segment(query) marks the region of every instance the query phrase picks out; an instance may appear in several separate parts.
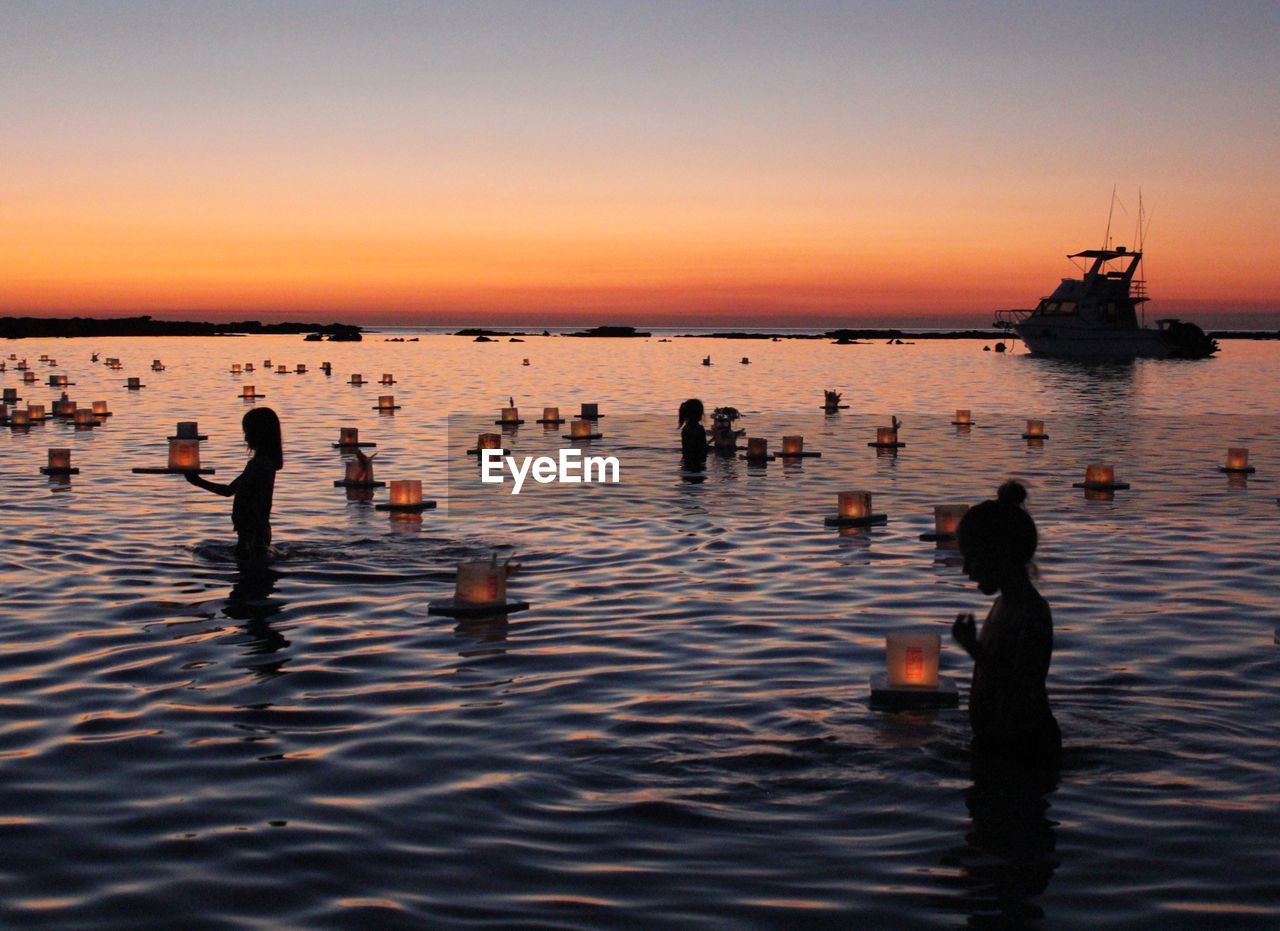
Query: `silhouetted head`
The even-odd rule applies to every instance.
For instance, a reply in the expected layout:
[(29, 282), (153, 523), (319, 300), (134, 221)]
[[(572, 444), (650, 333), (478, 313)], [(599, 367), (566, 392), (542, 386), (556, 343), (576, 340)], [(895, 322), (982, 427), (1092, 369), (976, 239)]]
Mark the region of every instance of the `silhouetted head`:
[(966, 512), (957, 529), (957, 541), (966, 572), (984, 594), (993, 594), (1001, 589), (1006, 581), (1025, 577), (1037, 547), (1038, 535), (1034, 521), (1023, 507), (1028, 492), (1020, 482), (1009, 480), (1000, 486), (996, 499), (984, 501)]
[(255, 407), (244, 414), (242, 425), (246, 443), (256, 454), (266, 456), (278, 471), (283, 468), (283, 459), (281, 425), (276, 412), (268, 407)]
[(703, 402), (699, 399), (691, 398), (681, 404), (678, 417), (680, 427), (687, 423), (701, 423), (704, 416), (704, 407)]

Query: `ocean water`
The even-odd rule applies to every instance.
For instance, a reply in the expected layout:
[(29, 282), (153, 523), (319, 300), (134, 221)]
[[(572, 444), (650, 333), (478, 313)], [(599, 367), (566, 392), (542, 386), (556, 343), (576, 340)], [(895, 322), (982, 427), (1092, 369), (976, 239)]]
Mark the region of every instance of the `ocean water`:
[[(115, 415), (90, 432), (57, 422), (0, 435), (4, 597), (0, 617), (0, 927), (665, 927), (1274, 927), (1280, 862), (1280, 585), (1276, 545), (1280, 508), (1280, 345), (1230, 341), (1215, 360), (1090, 367), (981, 351), (981, 343), (945, 340), (908, 345), (530, 338), (518, 344), (429, 335), (399, 344), (371, 335), (361, 344), (304, 343), (300, 337), (11, 341), (0, 349), (28, 357), (41, 383), (24, 387), (10, 362), (0, 381), (47, 405), (49, 372), (69, 374), (76, 401), (108, 400)], [(1037, 569), (1057, 627), (1049, 693), (1064, 734), (1065, 762), (1055, 786), (1030, 786), (971, 770), (963, 699), (971, 665), (946, 634), (957, 611), (987, 611), (952, 549), (921, 541), (936, 503), (981, 501), (1009, 475), (1025, 479), (1042, 538)], [(130, 467), (162, 465), (176, 420), (199, 420), (203, 462), (229, 481), (243, 464), (241, 384), (254, 384), (284, 421), (286, 468), (278, 477), (273, 525), (279, 554), (268, 571), (240, 572), (231, 556), (230, 503), (169, 476), (134, 475)], [(504, 440), (513, 453), (554, 452), (564, 431), (534, 424), (544, 405), (600, 404), (598, 454), (618, 457), (622, 482), (603, 486), (481, 486), (464, 450), (513, 397), (527, 422)], [(688, 396), (740, 408), (748, 436), (800, 435), (822, 457), (760, 466), (714, 457), (701, 477), (680, 472), (675, 409)], [(868, 678), (882, 667), (886, 632), (932, 626), (943, 635), (942, 671), (960, 684), (961, 708), (896, 714), (869, 707)], [(451, 595), (456, 562), (496, 552), (522, 564), (510, 588), (531, 610), (475, 621), (428, 615), (428, 603)], [(377, 444), (376, 478), (419, 478), (439, 510), (393, 518), (338, 487), (346, 457), (332, 446), (344, 424)], [(888, 524), (846, 532), (823, 526), (840, 489), (868, 488)], [(1109, 461), (1131, 488), (1103, 501), (1071, 487), (1091, 461)], [(69, 447), (80, 473), (64, 481), (40, 475), (48, 447)], [(1228, 446), (1248, 446), (1257, 473), (1237, 480), (1217, 471)], [(891, 457), (866, 446), (895, 413), (907, 446)], [(1044, 418), (1051, 439), (1036, 447), (1019, 438), (1027, 417)], [(819, 409), (823, 387), (842, 389), (848, 409), (830, 417)], [(91, 350), (124, 361), (119, 373), (90, 362)], [(371, 410), (386, 392), (402, 407), (391, 416)], [(952, 427), (954, 409), (971, 408), (975, 427)], [(309, 374), (262, 372), (267, 358)], [(230, 363), (253, 361), (258, 372), (232, 377)]]

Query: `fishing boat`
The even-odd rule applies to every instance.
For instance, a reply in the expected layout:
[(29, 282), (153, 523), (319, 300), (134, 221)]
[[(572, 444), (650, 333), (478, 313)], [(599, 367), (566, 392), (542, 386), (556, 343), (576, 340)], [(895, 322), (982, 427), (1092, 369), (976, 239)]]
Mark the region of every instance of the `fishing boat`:
[(1071, 260), (1086, 260), (1091, 263), (1080, 278), (1064, 278), (1051, 295), (1043, 298), (1033, 310), (997, 310), (995, 326), (1015, 332), (1033, 355), (1072, 359), (1122, 361), (1137, 358), (1205, 359), (1218, 351), (1218, 344), (1194, 324), (1171, 318), (1158, 320), (1156, 329), (1140, 323), (1140, 307), (1149, 300), (1144, 281), (1136, 276), (1143, 257), (1143, 251), (1117, 247), (1087, 250), (1067, 256)]

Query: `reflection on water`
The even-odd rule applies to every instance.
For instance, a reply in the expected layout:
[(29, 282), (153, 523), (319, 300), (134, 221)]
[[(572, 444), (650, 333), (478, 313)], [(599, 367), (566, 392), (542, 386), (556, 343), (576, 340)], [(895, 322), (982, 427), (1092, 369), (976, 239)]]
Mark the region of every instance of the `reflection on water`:
[[(987, 352), (963, 340), (900, 346), (783, 342), (752, 345), (750, 366), (699, 364), (723, 342), (530, 338), (516, 345), (434, 337), (392, 345), (372, 336), (363, 344), (310, 344), (296, 338), (64, 341), (56, 348), (81, 404), (105, 397), (117, 413), (91, 433), (57, 422), (0, 437), (5, 492), (4, 607), (0, 611), (0, 925), (135, 927), (171, 913), (213, 926), (884, 927), (1268, 924), (1275, 910), (1275, 720), (1280, 717), (1275, 469), (1280, 457), (1275, 345), (1231, 343), (1210, 363), (1084, 367)], [(1026, 481), (1042, 541), (1036, 561), (1057, 629), (1049, 686), (1068, 761), (1054, 787), (971, 770), (964, 709), (894, 715), (869, 708), (868, 677), (883, 667), (885, 633), (899, 626), (948, 628), (958, 611), (986, 611), (952, 548), (923, 541), (937, 503), (979, 501), (1010, 474)], [(284, 421), (286, 468), (278, 475), (273, 526), (279, 552), (267, 568), (237, 567), (228, 505), (173, 476), (134, 476), (128, 468), (162, 460), (175, 420), (199, 420), (203, 460), (230, 479), (244, 464), (241, 386), (253, 382)], [(619, 486), (479, 488), (477, 463), (461, 454), (513, 399), (526, 411), (599, 403), (604, 437), (590, 447), (624, 462)], [(779, 447), (782, 435), (800, 434), (823, 457), (756, 467), (728, 454), (683, 473), (672, 412), (688, 396), (744, 412), (737, 425)], [(456, 563), (496, 552), (525, 564), (511, 590), (531, 611), (464, 621), (426, 615), (426, 604), (452, 593)], [(348, 459), (332, 446), (343, 425), (376, 444), (378, 480), (417, 479), (441, 509), (417, 514), (375, 512), (388, 490), (336, 488)], [(869, 490), (888, 523), (868, 528), (826, 527), (840, 490)], [(1132, 489), (1097, 501), (1073, 487), (1090, 462), (1110, 462)], [(554, 452), (563, 430), (530, 423), (503, 434), (516, 455)], [(380, 386), (348, 386), (351, 373), (395, 372), (396, 417), (372, 411)], [(163, 358), (142, 392), (88, 359), (91, 348), (139, 370)], [(81, 473), (64, 485), (39, 474), (50, 446), (70, 446)], [(1259, 471), (1243, 482), (1217, 472), (1227, 446), (1247, 446)], [(232, 376), (231, 363), (270, 360), (307, 374)], [(900, 450), (867, 447), (893, 415), (904, 420)], [(942, 674), (966, 679), (970, 664), (945, 637)], [(851, 406), (833, 416), (818, 407), (830, 386)], [(1027, 418), (1045, 419), (1049, 441), (1022, 440)], [(976, 423), (957, 432), (952, 412), (967, 407)], [(53, 345), (22, 344), (30, 359)]]

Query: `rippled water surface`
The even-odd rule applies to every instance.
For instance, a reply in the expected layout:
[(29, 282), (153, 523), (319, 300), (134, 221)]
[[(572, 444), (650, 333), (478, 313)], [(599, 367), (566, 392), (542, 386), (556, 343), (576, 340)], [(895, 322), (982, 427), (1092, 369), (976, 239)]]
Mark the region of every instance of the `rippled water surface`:
[[(1273, 925), (1278, 906), (1280, 582), (1277, 572), (1280, 346), (1232, 341), (1214, 361), (1088, 368), (981, 351), (981, 343), (940, 341), (907, 346), (545, 338), (484, 344), (439, 335), (397, 344), (372, 335), (361, 344), (307, 344), (298, 337), (12, 341), (1, 348), (28, 357), (41, 383), (23, 386), (11, 360), (0, 379), (28, 400), (50, 402), (49, 372), (69, 374), (76, 401), (108, 400), (116, 414), (92, 432), (58, 422), (0, 435), (5, 537), (0, 643), (0, 926), (385, 927), (951, 927), (1007, 921), (1073, 927)], [(1008, 474), (1026, 479), (1041, 535), (1040, 580), (1058, 632), (1049, 689), (1066, 740), (1063, 773), (1049, 792), (971, 775), (964, 709), (890, 714), (868, 706), (868, 677), (882, 667), (885, 632), (930, 624), (945, 635), (957, 610), (987, 610), (951, 550), (920, 541), (936, 502), (981, 500)], [(204, 462), (229, 481), (244, 462), (239, 386), (254, 383), (284, 420), (286, 465), (278, 480), (273, 527), (280, 554), (268, 572), (242, 573), (231, 558), (230, 504), (170, 476), (132, 475), (130, 466), (162, 465), (176, 420), (200, 421)], [(482, 488), (464, 451), (511, 396), (528, 421), (505, 441), (518, 454), (566, 445), (534, 421), (544, 405), (600, 404), (598, 452), (620, 458), (620, 486)], [(675, 408), (687, 396), (738, 407), (750, 436), (802, 435), (823, 457), (759, 467), (713, 458), (703, 479), (679, 472)], [(524, 564), (511, 589), (530, 611), (464, 622), (427, 614), (428, 603), (451, 594), (457, 560), (498, 550)], [(377, 445), (377, 478), (420, 478), (441, 509), (395, 520), (335, 486), (346, 458), (331, 446), (346, 424)], [(869, 488), (890, 522), (867, 532), (824, 527), (844, 488)], [(1099, 501), (1070, 486), (1094, 460), (1111, 461), (1132, 489)], [(875, 426), (898, 414), (907, 446), (892, 457), (867, 448)], [(80, 474), (61, 482), (39, 474), (49, 447), (70, 447)], [(1248, 446), (1257, 474), (1235, 481), (1217, 471), (1228, 446)], [(968, 659), (944, 638), (943, 671), (967, 689)], [(1026, 417), (1044, 418), (1051, 438), (1037, 448), (1020, 439)], [(849, 409), (828, 417), (819, 408), (823, 387), (843, 389)], [(310, 367), (306, 375), (264, 373), (264, 359)], [(89, 362), (91, 350), (123, 359), (118, 373)], [(403, 406), (392, 416), (370, 410), (385, 392)], [(973, 409), (972, 430), (950, 425), (959, 407)], [(251, 361), (259, 371), (232, 377), (230, 363)]]

